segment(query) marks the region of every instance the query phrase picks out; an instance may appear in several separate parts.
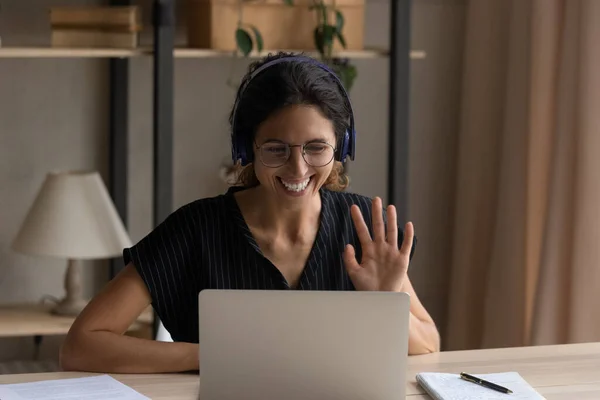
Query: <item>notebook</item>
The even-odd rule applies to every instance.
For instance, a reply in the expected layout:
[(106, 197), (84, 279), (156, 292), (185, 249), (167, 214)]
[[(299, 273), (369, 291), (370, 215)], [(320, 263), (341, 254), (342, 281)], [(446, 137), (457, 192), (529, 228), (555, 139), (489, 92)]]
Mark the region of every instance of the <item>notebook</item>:
[(484, 374), (471, 374), (483, 379), (505, 387), (513, 391), (513, 394), (505, 394), (467, 381), (460, 378), (459, 374), (443, 373), (424, 372), (416, 374), (416, 380), (427, 393), (435, 400), (478, 400), (482, 399), (491, 400), (546, 400), (542, 396), (521, 377), (519, 373), (515, 372), (511, 372)]

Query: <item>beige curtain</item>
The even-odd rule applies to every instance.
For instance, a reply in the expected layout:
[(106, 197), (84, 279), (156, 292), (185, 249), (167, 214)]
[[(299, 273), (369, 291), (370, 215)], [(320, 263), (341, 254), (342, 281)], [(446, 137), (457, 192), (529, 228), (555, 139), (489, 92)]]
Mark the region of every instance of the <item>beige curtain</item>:
[(459, 144), (452, 260), (447, 322), (443, 346), (445, 350), (593, 341), (600, 341), (600, 0), (471, 0), (467, 5), (461, 121)]

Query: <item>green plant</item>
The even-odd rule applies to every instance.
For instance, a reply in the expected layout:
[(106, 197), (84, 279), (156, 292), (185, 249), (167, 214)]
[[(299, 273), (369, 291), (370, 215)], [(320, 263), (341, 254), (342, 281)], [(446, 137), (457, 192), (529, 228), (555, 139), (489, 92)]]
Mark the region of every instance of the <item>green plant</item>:
[[(235, 35), (237, 50), (246, 57), (254, 50), (254, 44), (258, 53), (262, 52), (264, 43), (261, 33), (256, 26), (249, 24), (243, 22), (243, 4), (254, 1), (256, 0), (238, 0), (238, 25), (235, 32)], [(293, 0), (281, 0), (288, 6), (293, 6)]]
[[(314, 30), (314, 40), (315, 46), (320, 55), (321, 59), (337, 74), (347, 90), (350, 91), (351, 88), (357, 75), (357, 70), (348, 58), (333, 57), (333, 50), (336, 40), (340, 43), (343, 48), (346, 48), (346, 42), (343, 33), (344, 24), (345, 22), (343, 14), (339, 9), (335, 8), (335, 1), (333, 6), (327, 6), (323, 0), (313, 0), (313, 4), (310, 8), (315, 11), (317, 19), (317, 25)], [(330, 18), (333, 13), (334, 18)]]
[[(345, 20), (342, 12), (335, 7), (335, 3), (331, 6), (326, 5), (324, 0), (312, 0), (312, 4), (309, 9), (316, 13), (317, 24), (313, 32), (315, 48), (316, 48), (322, 61), (330, 67), (339, 77), (346, 89), (350, 91), (357, 76), (357, 68), (346, 58), (334, 57), (333, 48), (336, 41), (340, 43), (343, 48), (346, 48), (346, 42), (343, 33)], [(238, 25), (235, 32), (235, 36), (237, 48), (234, 55), (241, 53), (245, 58), (254, 50), (260, 53), (263, 49), (264, 45), (263, 37), (257, 27), (243, 22), (243, 4), (254, 0), (239, 0), (238, 5)], [(282, 0), (287, 6), (293, 6), (293, 0)]]
[[(233, 53), (233, 59), (230, 75), (227, 81), (228, 85), (234, 88), (237, 88), (239, 84), (233, 81), (235, 59), (240, 52), (246, 58), (255, 48), (258, 53), (263, 52), (264, 42), (262, 35), (256, 26), (243, 22), (243, 7), (244, 3), (248, 3), (256, 0), (238, 0), (238, 18), (237, 27), (235, 33), (236, 50)], [(293, 0), (282, 0), (286, 5), (293, 6)]]

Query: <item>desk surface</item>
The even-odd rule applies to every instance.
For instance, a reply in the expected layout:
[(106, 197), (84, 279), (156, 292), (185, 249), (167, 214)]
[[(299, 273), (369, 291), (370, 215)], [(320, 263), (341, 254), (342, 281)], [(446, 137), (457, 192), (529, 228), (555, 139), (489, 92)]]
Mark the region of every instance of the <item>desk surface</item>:
[[(549, 400), (566, 399), (600, 399), (600, 343), (566, 345), (449, 352), (410, 357), (408, 362), (407, 381), (407, 398), (411, 400), (423, 400), (430, 399), (415, 382), (416, 372), (426, 371), (449, 372), (457, 373), (464, 370), (474, 373), (484, 373), (517, 371), (541, 394)], [(127, 375), (113, 374), (113, 377), (154, 400), (168, 399), (175, 400), (188, 400), (197, 399), (199, 383), (198, 375), (194, 374)], [(0, 384), (38, 381), (42, 380), (89, 376), (93, 374), (66, 372), (53, 373), (10, 375), (0, 375)]]
[[(50, 312), (52, 306), (39, 304), (6, 304), (0, 306), (0, 338), (5, 337), (32, 336), (63, 335), (67, 334), (75, 319), (74, 317), (55, 315)], [(151, 327), (153, 319), (152, 309), (149, 306), (130, 327), (128, 331), (136, 331)]]

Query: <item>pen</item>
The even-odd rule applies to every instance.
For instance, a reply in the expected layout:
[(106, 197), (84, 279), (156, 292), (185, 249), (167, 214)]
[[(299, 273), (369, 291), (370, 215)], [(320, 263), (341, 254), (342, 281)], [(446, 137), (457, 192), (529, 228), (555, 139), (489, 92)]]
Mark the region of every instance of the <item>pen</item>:
[(463, 372), (461, 372), (460, 375), (461, 378), (468, 381), (488, 388), (504, 393), (514, 393), (509, 389), (501, 386), (485, 380), (476, 377)]

